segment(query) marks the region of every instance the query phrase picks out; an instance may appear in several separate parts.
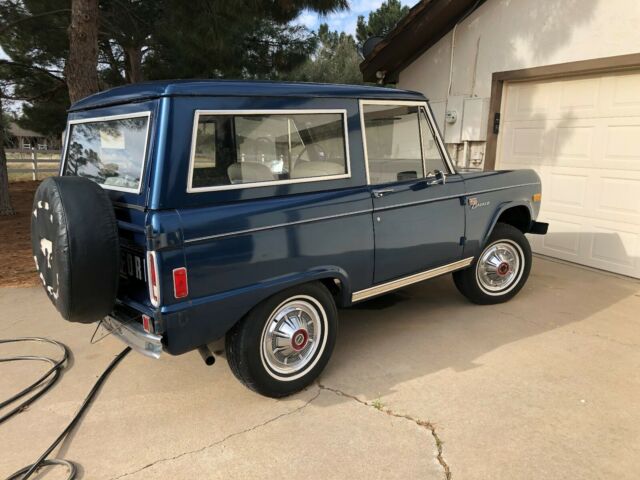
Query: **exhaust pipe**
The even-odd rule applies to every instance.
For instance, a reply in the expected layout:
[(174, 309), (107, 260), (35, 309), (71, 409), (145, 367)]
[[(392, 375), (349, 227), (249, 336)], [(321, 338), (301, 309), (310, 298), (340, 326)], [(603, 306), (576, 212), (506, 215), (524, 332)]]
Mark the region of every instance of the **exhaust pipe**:
[(215, 357), (207, 345), (203, 345), (199, 347), (198, 346), (198, 351), (207, 366), (211, 366), (214, 365), (215, 361)]

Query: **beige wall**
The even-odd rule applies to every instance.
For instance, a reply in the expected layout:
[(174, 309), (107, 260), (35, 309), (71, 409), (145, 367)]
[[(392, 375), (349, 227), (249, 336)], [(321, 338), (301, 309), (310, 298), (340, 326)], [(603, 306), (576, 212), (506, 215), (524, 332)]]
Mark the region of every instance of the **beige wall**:
[[(458, 26), (456, 31), (451, 96), (490, 98), (492, 72), (503, 71), (640, 52), (640, 0), (488, 0)], [(398, 87), (421, 91), (433, 102), (438, 120), (442, 125), (448, 94), (452, 31), (400, 73)]]

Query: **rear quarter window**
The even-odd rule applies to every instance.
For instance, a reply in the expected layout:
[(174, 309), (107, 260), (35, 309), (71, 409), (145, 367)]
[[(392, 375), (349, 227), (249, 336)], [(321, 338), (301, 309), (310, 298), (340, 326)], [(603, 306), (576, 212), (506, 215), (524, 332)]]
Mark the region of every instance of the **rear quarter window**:
[(149, 112), (125, 117), (106, 117), (70, 122), (68, 128), (68, 140), (66, 148), (64, 174), (86, 177), (107, 188), (138, 193), (140, 188), (147, 147), (149, 120)]

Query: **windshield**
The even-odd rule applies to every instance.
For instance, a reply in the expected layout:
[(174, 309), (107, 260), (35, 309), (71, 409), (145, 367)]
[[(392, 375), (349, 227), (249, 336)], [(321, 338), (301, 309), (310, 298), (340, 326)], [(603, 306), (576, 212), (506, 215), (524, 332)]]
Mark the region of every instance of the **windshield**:
[(149, 118), (149, 112), (125, 118), (99, 119), (70, 123), (69, 127), (64, 174), (86, 177), (107, 188), (111, 189), (139, 193), (146, 150)]

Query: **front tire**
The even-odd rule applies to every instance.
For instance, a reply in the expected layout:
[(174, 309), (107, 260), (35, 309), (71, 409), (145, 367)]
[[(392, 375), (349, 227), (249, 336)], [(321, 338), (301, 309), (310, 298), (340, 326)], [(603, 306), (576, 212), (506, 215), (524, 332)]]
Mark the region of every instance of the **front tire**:
[(520, 230), (508, 224), (498, 223), (494, 228), (485, 247), (469, 268), (453, 273), (454, 284), (462, 294), (473, 303), (485, 305), (502, 303), (511, 299), (522, 289), (528, 278), (531, 269), (532, 255), (529, 243), (525, 236)]
[(337, 331), (337, 308), (329, 291), (321, 283), (310, 283), (289, 289), (272, 296), (259, 304), (228, 332), (225, 344), (227, 359), (232, 372), (247, 387), (263, 395), (276, 398), (292, 394), (309, 385), (319, 375), (326, 365), (334, 348)]

